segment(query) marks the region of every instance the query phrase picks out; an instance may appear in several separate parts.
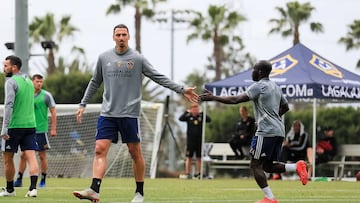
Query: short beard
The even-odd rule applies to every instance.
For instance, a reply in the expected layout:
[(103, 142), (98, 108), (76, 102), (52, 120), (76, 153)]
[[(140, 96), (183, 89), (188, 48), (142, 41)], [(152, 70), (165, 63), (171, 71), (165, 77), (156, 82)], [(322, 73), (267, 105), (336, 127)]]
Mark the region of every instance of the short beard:
[(122, 44), (118, 46), (118, 51), (117, 49), (118, 53), (123, 54), (127, 49), (127, 47), (123, 44)]
[(12, 72), (10, 73), (5, 73), (5, 77), (12, 77), (13, 73)]

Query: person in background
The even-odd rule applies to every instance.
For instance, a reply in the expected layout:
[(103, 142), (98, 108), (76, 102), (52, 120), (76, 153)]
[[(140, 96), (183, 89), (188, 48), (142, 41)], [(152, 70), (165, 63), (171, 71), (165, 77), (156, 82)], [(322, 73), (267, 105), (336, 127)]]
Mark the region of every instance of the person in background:
[[(192, 178), (191, 171), (192, 159), (195, 154), (196, 157), (196, 173), (193, 178), (200, 178), (202, 153), (201, 155), (202, 145), (202, 137), (203, 123), (204, 117), (203, 113), (199, 111), (199, 105), (196, 103), (192, 103), (189, 109), (182, 114), (179, 118), (179, 120), (187, 123), (187, 129), (186, 150), (185, 173), (187, 178)], [(211, 118), (206, 115), (205, 122), (210, 122)]]
[(324, 128), (324, 134), (322, 138), (320, 139), (316, 145), (316, 153), (315, 162), (316, 166), (318, 164), (325, 163), (332, 160), (337, 153), (337, 142), (335, 137), (334, 136), (334, 128), (330, 126)]
[[(307, 158), (307, 151), (310, 146), (309, 141), (309, 137), (307, 132), (305, 132), (303, 123), (299, 120), (295, 120), (294, 122), (293, 120), (292, 126), (288, 133), (286, 135), (284, 143), (283, 141), (282, 151), (281, 156), (282, 154), (282, 161), (286, 163), (290, 162), (294, 163), (300, 160), (306, 160)], [(275, 179), (273, 180), (281, 179), (281, 175), (276, 173), (274, 173), (272, 179)], [(313, 160), (309, 160), (310, 163)]]
[[(36, 123), (36, 139), (38, 146), (38, 153), (40, 161), (41, 173), (41, 179), (38, 187), (46, 187), (46, 178), (48, 166), (48, 161), (46, 155), (46, 150), (50, 149), (50, 145), (48, 135), (48, 112), (50, 112), (51, 117), (51, 121), (50, 136), (55, 138), (56, 134), (56, 130), (57, 120), (56, 116), (55, 101), (51, 93), (43, 89), (42, 90), (43, 80), (43, 76), (39, 74), (35, 74), (32, 78), (33, 84), (35, 89), (34, 96), (35, 113)], [(23, 174), (26, 168), (26, 158), (24, 153), (22, 152), (20, 156), (19, 167), (18, 172), (17, 179), (14, 184), (15, 187), (21, 187)]]
[(243, 106), (239, 107), (240, 119), (236, 124), (236, 127), (235, 132), (232, 136), (232, 137), (229, 141), (230, 146), (234, 152), (236, 159), (244, 159), (245, 157), (242, 147), (246, 146), (250, 146), (251, 140), (253, 136), (255, 133), (256, 128), (255, 123), (255, 119), (248, 115), (248, 111), (247, 107)]
[(268, 185), (265, 173), (281, 173), (285, 172), (296, 171), (303, 185), (307, 185), (308, 177), (306, 167), (306, 163), (302, 160), (295, 163), (284, 163), (280, 162), (281, 147), (285, 136), (285, 128), (281, 118), (281, 116), (289, 110), (288, 103), (279, 86), (269, 79), (270, 74), (272, 69), (272, 65), (269, 61), (261, 60), (254, 65), (252, 75), (252, 79), (256, 82), (249, 86), (245, 92), (241, 94), (233, 96), (219, 96), (213, 95), (209, 90), (204, 90), (204, 93), (200, 95), (200, 101), (215, 101), (227, 104), (236, 104), (249, 101), (253, 101), (257, 129), (251, 143), (250, 150), (251, 157), (250, 166), (257, 184), (261, 189), (265, 197), (261, 200), (260, 200), (255, 203), (276, 203), (278, 202)]
[(99, 57), (95, 69), (83, 96), (76, 114), (78, 123), (82, 122), (82, 116), (88, 102), (102, 84), (104, 84), (103, 100), (100, 114), (97, 125), (95, 148), (95, 156), (93, 162), (93, 172), (91, 184), (89, 188), (79, 191), (73, 191), (73, 195), (80, 199), (87, 199), (93, 202), (98, 202), (100, 198), (100, 189), (102, 181), (105, 175), (107, 164), (107, 155), (112, 143), (117, 143), (120, 135), (121, 142), (126, 144), (132, 160), (134, 176), (136, 187), (131, 203), (142, 203), (144, 200), (144, 192), (145, 164), (141, 148), (141, 136), (139, 131), (140, 127), (139, 121), (142, 95), (142, 83), (144, 75), (159, 84), (183, 96), (191, 102), (197, 102), (198, 96), (195, 92), (195, 87), (190, 87), (186, 88), (172, 81), (164, 75), (158, 72), (145, 57), (129, 47), (128, 42), (130, 38), (128, 27), (123, 24), (118, 24), (113, 29), (113, 33), (112, 38), (115, 43), (114, 47), (103, 53)]
[(0, 191), (0, 197), (15, 196), (16, 194), (14, 187), (15, 166), (14, 161), (14, 154), (17, 153), (19, 145), (22, 152), (23, 152), (29, 165), (30, 185), (25, 197), (37, 197), (37, 191), (36, 187), (39, 171), (39, 169), (35, 151), (38, 147), (36, 141), (36, 133), (35, 129), (36, 125), (34, 107), (34, 87), (30, 77), (29, 76), (20, 72), (22, 64), (21, 58), (12, 55), (5, 58), (4, 67), (5, 74), (8, 78), (5, 83), (4, 113), (3, 118), (3, 123), (1, 133), (1, 147), (6, 183), (6, 188), (2, 188)]
[[(318, 141), (315, 147), (315, 165), (316, 165), (330, 161), (336, 156), (337, 152), (337, 142), (335, 137), (334, 136), (334, 128), (330, 126), (326, 126), (328, 127), (324, 127), (323, 133), (323, 137)], [(312, 175), (313, 155), (313, 148), (309, 148), (307, 154), (309, 158), (308, 158), (311, 165), (309, 168), (308, 173), (309, 179), (310, 179)]]

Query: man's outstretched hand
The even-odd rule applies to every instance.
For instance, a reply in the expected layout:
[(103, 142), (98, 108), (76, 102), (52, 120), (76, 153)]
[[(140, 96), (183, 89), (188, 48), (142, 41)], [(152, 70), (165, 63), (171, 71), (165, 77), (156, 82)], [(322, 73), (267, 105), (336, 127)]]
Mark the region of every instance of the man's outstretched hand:
[(211, 101), (213, 100), (213, 96), (212, 92), (208, 91), (210, 90), (204, 89), (204, 91), (200, 96), (199, 94), (199, 99), (200, 103), (202, 101)]
[(196, 103), (198, 102), (199, 98), (198, 94), (195, 91), (196, 87), (187, 87), (189, 88), (185, 88), (184, 91), (184, 95), (185, 97), (189, 102)]

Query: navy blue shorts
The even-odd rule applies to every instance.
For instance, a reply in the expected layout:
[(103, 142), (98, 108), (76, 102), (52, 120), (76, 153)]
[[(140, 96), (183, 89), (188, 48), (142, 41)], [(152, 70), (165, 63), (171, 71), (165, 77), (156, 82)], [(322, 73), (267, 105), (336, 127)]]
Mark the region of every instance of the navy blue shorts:
[(126, 118), (128, 117), (122, 118), (108, 117), (100, 116), (98, 119), (97, 125), (96, 140), (104, 139), (108, 139), (112, 141), (112, 143), (117, 143), (119, 138), (119, 132), (121, 137), (122, 143), (136, 143), (141, 141), (141, 139), (139, 135), (139, 123), (137, 118)]
[(265, 158), (271, 161), (280, 161), (281, 152), (282, 148), (282, 145), (284, 138), (280, 136), (270, 137), (266, 137), (257, 135), (253, 137), (251, 144), (250, 150), (250, 155), (251, 155), (253, 159), (257, 159), (258, 160), (262, 158)]
[(36, 139), (38, 146), (38, 151), (44, 151), (51, 148), (50, 147), (50, 146), (48, 138), (48, 134), (46, 133), (36, 133)]
[(21, 151), (28, 150), (38, 150), (38, 146), (36, 141), (36, 137), (35, 128), (14, 128), (12, 129), (8, 129), (8, 134), (11, 138), (7, 140), (2, 139), (1, 148), (2, 151), (8, 152), (12, 152), (17, 153), (19, 145)]

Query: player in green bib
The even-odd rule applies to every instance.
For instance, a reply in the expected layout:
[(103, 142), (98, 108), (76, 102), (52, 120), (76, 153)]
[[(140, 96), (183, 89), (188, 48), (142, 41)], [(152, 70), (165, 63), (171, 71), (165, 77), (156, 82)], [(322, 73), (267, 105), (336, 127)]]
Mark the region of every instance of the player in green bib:
[[(46, 177), (47, 173), (48, 163), (46, 155), (46, 150), (50, 149), (50, 145), (48, 137), (48, 111), (50, 111), (51, 117), (51, 128), (50, 133), (51, 137), (56, 137), (56, 111), (55, 107), (56, 103), (51, 93), (43, 89), (42, 90), (43, 79), (43, 75), (36, 74), (32, 76), (33, 85), (35, 89), (34, 96), (34, 101), (36, 124), (36, 139), (38, 146), (38, 153), (40, 161), (41, 173), (41, 179), (38, 187), (46, 187)], [(24, 154), (25, 153), (21, 153), (18, 172), (17, 179), (14, 184), (15, 187), (22, 187), (22, 179), (26, 166), (26, 158)]]
[(3, 123), (1, 133), (2, 138), (1, 143), (1, 148), (3, 157), (3, 161), (5, 170), (6, 188), (2, 188), (0, 192), (0, 197), (9, 196), (15, 196), (14, 181), (15, 170), (13, 158), (19, 147), (24, 154), (29, 165), (30, 181), (30, 188), (24, 197), (37, 197), (37, 192), (36, 185), (39, 173), (39, 169), (35, 153), (38, 148), (35, 136), (35, 129), (36, 125), (34, 109), (34, 89), (32, 81), (27, 75), (20, 72), (22, 63), (20, 58), (16, 56), (9, 56), (5, 58), (4, 67), (4, 72), (8, 78), (5, 83), (4, 113), (3, 118)]

